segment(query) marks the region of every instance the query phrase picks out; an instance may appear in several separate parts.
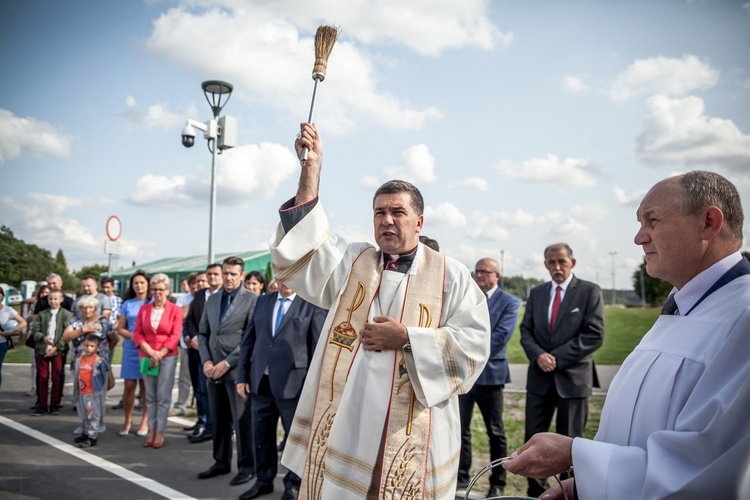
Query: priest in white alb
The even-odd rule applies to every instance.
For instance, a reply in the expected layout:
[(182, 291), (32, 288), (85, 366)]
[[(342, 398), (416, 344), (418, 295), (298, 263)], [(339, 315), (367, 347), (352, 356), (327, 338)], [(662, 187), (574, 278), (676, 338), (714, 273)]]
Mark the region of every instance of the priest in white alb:
[(375, 247), (366, 243), (348, 244), (331, 234), (318, 194), (323, 149), (316, 126), (304, 123), (294, 145), (299, 156), (304, 146), (309, 150), (295, 197), (280, 208), (281, 221), (270, 244), (275, 274), (307, 301), (330, 310), (314, 354), (281, 462), (302, 477), (299, 499), (336, 499), (393, 498), (454, 499), (460, 444), (460, 423), (457, 396), (470, 388), (485, 366), (490, 347), (490, 324), (485, 298), (465, 266), (418, 243), (424, 220), (422, 195), (411, 183), (390, 180), (376, 192), (373, 203)]
[[(648, 273), (674, 285), (658, 320), (624, 362), (611, 384), (601, 416), (600, 425), (594, 441), (548, 434), (536, 434), (503, 465), (508, 471), (530, 477), (547, 477), (573, 466), (575, 478), (564, 482), (568, 498), (593, 499), (750, 499), (746, 483), (750, 465), (750, 262), (739, 253), (743, 239), (743, 210), (737, 188), (722, 176), (712, 172), (694, 171), (658, 182), (643, 199), (636, 214), (641, 225), (634, 242), (643, 248)], [(564, 497), (556, 485), (540, 498), (558, 499)]]

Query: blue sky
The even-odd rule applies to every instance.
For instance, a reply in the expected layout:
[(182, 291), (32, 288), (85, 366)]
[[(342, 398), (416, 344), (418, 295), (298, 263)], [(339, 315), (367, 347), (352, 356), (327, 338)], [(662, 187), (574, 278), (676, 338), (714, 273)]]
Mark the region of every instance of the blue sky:
[[(437, 0), (217, 1), (29, 1), (3, 1), (0, 11), (0, 214), (18, 237), (54, 252), (62, 248), (71, 267), (108, 262), (103, 250), (106, 218), (116, 214), (123, 222), (121, 265), (207, 253), (210, 156), (200, 136), (191, 150), (181, 146), (180, 132), (187, 118), (205, 121), (212, 116), (199, 84), (215, 78), (233, 83), (235, 90), (222, 114), (238, 118), (239, 146), (219, 157), (215, 249), (216, 253), (264, 249), (276, 223), (278, 206), (295, 193), (299, 168), (291, 148), (300, 121), (306, 120), (312, 88), (313, 36), (319, 24), (338, 24), (343, 32), (329, 60), (327, 79), (320, 85), (316, 121), (326, 141), (321, 197), (334, 231), (351, 241), (372, 241), (371, 196), (376, 186), (390, 178), (406, 178), (419, 186), (426, 200), (425, 234), (438, 240), (443, 251), (471, 267), (482, 256), (504, 257), (505, 274), (546, 278), (541, 252), (548, 243), (567, 240), (577, 255), (576, 275), (610, 288), (614, 257), (617, 288), (627, 288), (643, 253), (632, 241), (637, 228), (635, 210), (646, 190), (660, 179), (698, 167), (718, 172), (735, 182), (750, 214), (750, 1), (524, 1)], [(750, 221), (745, 226), (745, 250), (750, 236)]]

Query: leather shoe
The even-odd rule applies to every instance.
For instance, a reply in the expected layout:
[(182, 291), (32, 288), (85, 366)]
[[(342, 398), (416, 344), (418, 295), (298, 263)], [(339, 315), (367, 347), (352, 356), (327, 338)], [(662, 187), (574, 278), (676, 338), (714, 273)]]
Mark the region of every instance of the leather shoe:
[(230, 485), (233, 486), (244, 484), (250, 481), (254, 476), (253, 474), (247, 474), (243, 472), (239, 472), (230, 482)]
[(491, 485), (488, 493), (486, 497), (484, 497), (488, 499), (493, 498), (498, 498), (504, 496), (504, 488), (498, 485)]
[(231, 468), (219, 466), (218, 464), (215, 464), (207, 470), (198, 474), (198, 479), (206, 479), (215, 477), (221, 475), (229, 474), (231, 472)]
[(256, 498), (262, 495), (269, 494), (273, 492), (274, 488), (272, 483), (264, 483), (257, 481), (248, 491), (239, 496), (240, 500), (248, 500)]
[(299, 494), (299, 490), (296, 488), (290, 488), (285, 490), (283, 495), (280, 500), (296, 500)]
[(212, 440), (214, 438), (213, 437), (212, 433), (204, 430), (200, 433), (195, 435), (192, 435), (188, 437), (190, 442), (193, 443), (200, 443), (206, 441)]
[(183, 431), (188, 431), (192, 432), (197, 430), (199, 426), (199, 424), (197, 423), (192, 426), (188, 427), (183, 427)]

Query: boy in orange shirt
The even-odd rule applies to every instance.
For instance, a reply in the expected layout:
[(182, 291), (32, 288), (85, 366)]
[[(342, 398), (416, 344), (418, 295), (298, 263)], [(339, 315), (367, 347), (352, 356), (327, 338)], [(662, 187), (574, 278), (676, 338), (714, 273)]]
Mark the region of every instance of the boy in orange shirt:
[(88, 333), (85, 338), (83, 348), (83, 353), (76, 364), (75, 378), (78, 388), (77, 411), (83, 422), (83, 434), (75, 439), (79, 447), (86, 448), (96, 446), (102, 412), (102, 394), (106, 392), (107, 384), (107, 365), (97, 354), (101, 338), (95, 333)]

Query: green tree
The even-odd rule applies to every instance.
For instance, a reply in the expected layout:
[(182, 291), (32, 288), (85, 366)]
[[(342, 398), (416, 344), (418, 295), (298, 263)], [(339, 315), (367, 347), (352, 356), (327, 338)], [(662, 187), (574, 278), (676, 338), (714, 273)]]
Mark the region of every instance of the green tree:
[(645, 299), (648, 304), (652, 305), (661, 305), (666, 299), (673, 286), (669, 283), (660, 279), (649, 276), (646, 270), (646, 260), (644, 258), (640, 266), (633, 274), (633, 287), (637, 294), (641, 296), (641, 273), (643, 273), (644, 279)]
[(11, 229), (3, 225), (0, 229), (0, 272), (0, 282), (8, 283), (14, 286), (20, 286), (21, 280), (30, 280), (39, 281), (44, 280), (50, 272), (58, 272), (58, 265), (52, 257), (50, 252), (35, 245), (27, 244), (23, 240), (16, 238)]
[(98, 281), (100, 276), (107, 273), (108, 269), (108, 265), (96, 264), (92, 264), (94, 265), (83, 266), (79, 271), (75, 272), (75, 276), (80, 279), (85, 275), (90, 274), (94, 276)]
[(534, 278), (525, 278), (522, 276), (503, 277), (503, 290), (523, 300), (527, 298), (530, 289), (544, 282), (545, 281)]
[(266, 288), (273, 278), (273, 275), (272, 266), (271, 262), (268, 262), (266, 268), (265, 273), (265, 277), (264, 277), (266, 284)]

